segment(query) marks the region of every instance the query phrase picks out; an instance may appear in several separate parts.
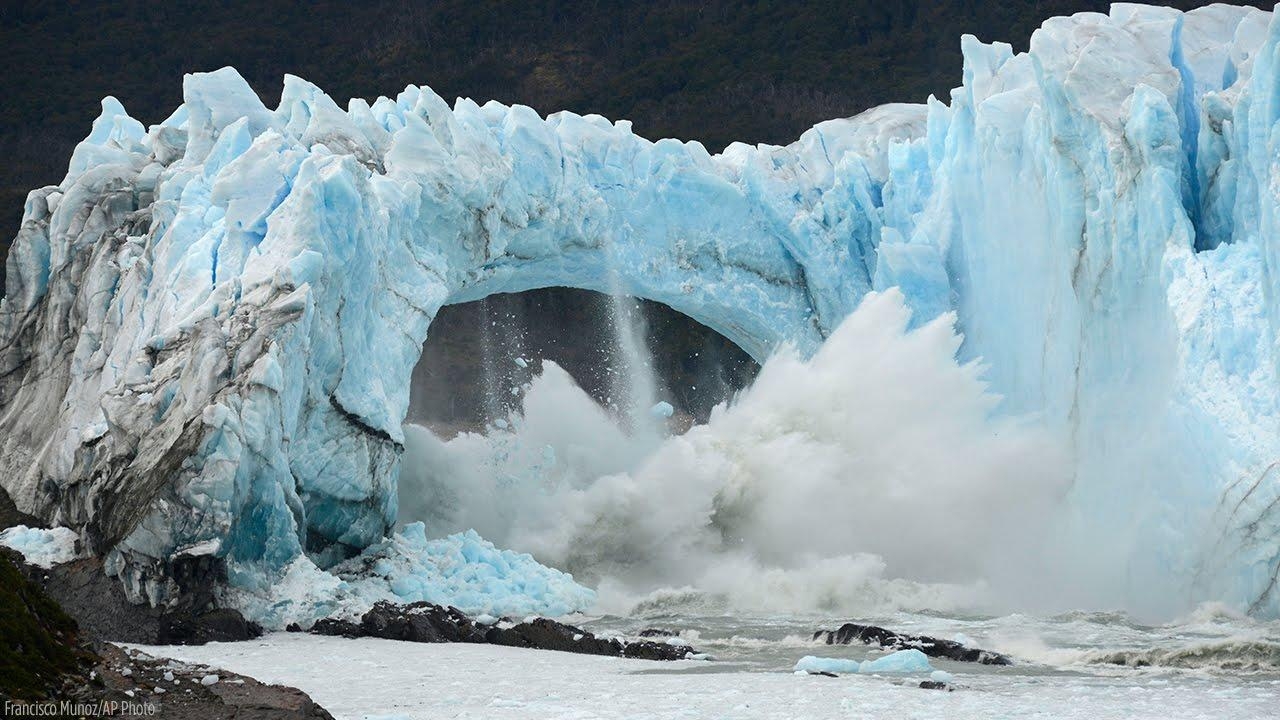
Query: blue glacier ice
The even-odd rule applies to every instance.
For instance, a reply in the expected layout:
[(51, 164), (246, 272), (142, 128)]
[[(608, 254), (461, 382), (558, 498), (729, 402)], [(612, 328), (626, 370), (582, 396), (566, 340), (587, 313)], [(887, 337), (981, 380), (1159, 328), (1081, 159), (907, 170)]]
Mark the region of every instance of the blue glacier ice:
[(930, 673), (935, 672), (926, 655), (918, 649), (904, 649), (871, 660), (859, 661), (840, 658), (825, 658), (814, 656), (806, 656), (800, 659), (793, 668), (796, 672), (867, 673)]
[(540, 564), (529, 555), (498, 549), (471, 530), (430, 541), (421, 522), (415, 522), (365, 549), (363, 553), (323, 572), (303, 556), (294, 560), (268, 589), (254, 588), (252, 582), (237, 582), (227, 598), (244, 612), (271, 628), (282, 628), (292, 622), (307, 625), (324, 616), (356, 618), (380, 600), (408, 603), (423, 601), (456, 608), (473, 615), (526, 617), (530, 615), (561, 616), (592, 606), (596, 594), (575, 582), (571, 576)]
[(0, 531), (0, 545), (20, 552), (27, 563), (44, 568), (72, 560), (80, 556), (76, 549), (77, 534), (69, 528), (59, 527), (47, 529), (39, 528), (29, 528), (23, 524)]
[[(1098, 552), (1059, 560), (1065, 565), (1106, 555), (1112, 585), (1158, 596), (1168, 612), (1211, 597), (1269, 616), (1280, 612), (1278, 525), (1280, 518), (1280, 388), (1276, 342), (1280, 318), (1280, 164), (1280, 27), (1269, 12), (1217, 5), (1191, 11), (1117, 3), (1109, 12), (1050, 19), (1032, 36), (1029, 53), (964, 37), (962, 83), (948, 98), (875, 108), (855, 117), (822, 122), (785, 147), (734, 145), (714, 156), (696, 142), (647, 141), (622, 121), (460, 99), (451, 106), (425, 86), (342, 108), (313, 84), (289, 75), (278, 108), (268, 109), (232, 68), (185, 76), (182, 104), (165, 122), (146, 128), (110, 97), (59, 184), (32, 191), (7, 264), (7, 295), (0, 306), (0, 482), (22, 511), (76, 529), (136, 598), (161, 602), (175, 590), (167, 570), (175, 556), (205, 552), (224, 558), (234, 591), (259, 598), (290, 573), (341, 567), (393, 536), (411, 374), (435, 314), (446, 304), (552, 285), (630, 294), (666, 304), (719, 331), (761, 361), (784, 344), (812, 354), (869, 293), (898, 287), (919, 326), (950, 312), (964, 339), (957, 360), (980, 362), (1004, 414), (1030, 418), (1070, 442), (1072, 483), (1063, 500), (1081, 536), (1097, 537)], [(409, 595), (435, 592), (400, 579)]]

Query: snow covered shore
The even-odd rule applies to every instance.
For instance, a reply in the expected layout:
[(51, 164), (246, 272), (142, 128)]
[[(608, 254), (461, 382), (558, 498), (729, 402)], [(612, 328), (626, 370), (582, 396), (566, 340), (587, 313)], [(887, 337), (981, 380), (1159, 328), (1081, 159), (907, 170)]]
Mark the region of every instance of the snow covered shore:
[(658, 664), (630, 660), (477, 645), (408, 643), (368, 639), (350, 640), (295, 634), (271, 634), (258, 641), (190, 647), (141, 648), (148, 653), (221, 667), (268, 682), (297, 686), (341, 720), (421, 720), (445, 718), (510, 719), (680, 718), (769, 719), (895, 717), (904, 718), (1049, 717), (1064, 718), (1272, 718), (1279, 687), (1271, 681), (1244, 685), (1188, 677), (1177, 683), (1159, 675), (1118, 677), (1038, 673), (1033, 669), (965, 676), (957, 692), (922, 690), (916, 677), (906, 680), (874, 675), (818, 676), (744, 671), (738, 666), (692, 661)]

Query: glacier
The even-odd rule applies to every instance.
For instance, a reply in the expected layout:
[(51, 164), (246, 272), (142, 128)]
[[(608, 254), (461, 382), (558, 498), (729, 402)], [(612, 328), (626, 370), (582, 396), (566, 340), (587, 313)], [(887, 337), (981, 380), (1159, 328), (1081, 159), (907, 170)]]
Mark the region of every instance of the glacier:
[[(233, 68), (185, 76), (182, 104), (167, 120), (147, 128), (110, 97), (59, 184), (32, 191), (6, 267), (7, 294), (0, 304), (0, 483), (21, 511), (75, 530), (135, 599), (161, 603), (178, 591), (170, 575), (174, 559), (207, 552), (223, 559), (232, 592), (260, 598), (288, 577), (337, 568), (393, 540), (411, 373), (438, 309), (498, 293), (562, 285), (661, 301), (721, 333), (761, 361), (783, 346), (811, 355), (870, 292), (898, 288), (919, 326), (950, 312), (962, 337), (958, 361), (979, 361), (1004, 414), (1030, 418), (1070, 439), (1073, 478), (1064, 498), (1082, 535), (1095, 537), (1121, 588), (1167, 588), (1166, 611), (1214, 598), (1261, 615), (1280, 615), (1280, 389), (1276, 340), (1280, 319), (1280, 165), (1280, 26), (1269, 12), (1217, 5), (1190, 11), (1117, 3), (1109, 12), (1050, 19), (1033, 34), (1028, 53), (965, 36), (962, 83), (947, 99), (888, 106), (819, 124), (785, 147), (736, 144), (713, 156), (696, 142), (643, 139), (626, 122), (460, 99), (451, 106), (425, 86), (342, 108), (313, 84), (289, 75), (278, 108), (268, 110)], [(565, 588), (557, 608), (588, 603), (588, 596)]]

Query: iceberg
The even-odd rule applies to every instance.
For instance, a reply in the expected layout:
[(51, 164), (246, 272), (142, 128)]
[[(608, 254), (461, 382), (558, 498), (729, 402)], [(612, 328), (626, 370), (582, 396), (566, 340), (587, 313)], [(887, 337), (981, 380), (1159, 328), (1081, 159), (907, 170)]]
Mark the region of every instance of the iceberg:
[(936, 674), (926, 655), (918, 649), (904, 649), (870, 660), (859, 661), (839, 658), (826, 658), (814, 656), (806, 656), (797, 662), (794, 668), (795, 672), (815, 673), (819, 672), (838, 673), (861, 673), (865, 674), (884, 673), (931, 673)]
[(443, 305), (552, 285), (622, 293), (661, 302), (720, 332), (761, 361), (782, 345), (812, 354), (869, 292), (899, 288), (918, 326), (949, 312), (963, 338), (956, 358), (981, 364), (1003, 414), (1027, 416), (1071, 439), (1073, 480), (1066, 501), (1097, 543), (1113, 586), (1158, 589), (1172, 607), (1212, 597), (1266, 616), (1279, 613), (1280, 393), (1276, 340), (1280, 319), (1280, 170), (1273, 159), (1280, 127), (1280, 27), (1267, 12), (1218, 4), (1192, 11), (1118, 3), (1109, 12), (1050, 19), (1033, 35), (1028, 53), (965, 36), (962, 84), (944, 100), (886, 106), (819, 124), (785, 147), (736, 144), (713, 156), (696, 142), (643, 139), (626, 122), (460, 99), (451, 106), (425, 86), (343, 108), (313, 84), (289, 75), (278, 108), (268, 110), (233, 68), (185, 76), (182, 105), (165, 121), (146, 128), (109, 97), (61, 183), (30, 192), (6, 269), (7, 295), (0, 304), (0, 483), (21, 511), (76, 530), (136, 599), (162, 603), (176, 591), (170, 562), (190, 547), (215, 548), (233, 586), (250, 592), (282, 579), (303, 560), (322, 570), (339, 567), (393, 536), (411, 373), (436, 313)]

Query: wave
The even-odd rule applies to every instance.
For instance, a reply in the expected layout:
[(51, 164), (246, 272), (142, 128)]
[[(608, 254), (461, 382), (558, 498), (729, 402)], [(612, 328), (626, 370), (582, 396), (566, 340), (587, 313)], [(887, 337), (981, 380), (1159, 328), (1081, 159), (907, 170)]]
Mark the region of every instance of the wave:
[(1182, 647), (1139, 650), (1098, 651), (1086, 653), (1083, 659), (1090, 665), (1112, 665), (1136, 668), (1167, 668), (1203, 670), (1238, 673), (1280, 673), (1280, 642), (1265, 639), (1249, 638), (1237, 638), (1199, 643)]

